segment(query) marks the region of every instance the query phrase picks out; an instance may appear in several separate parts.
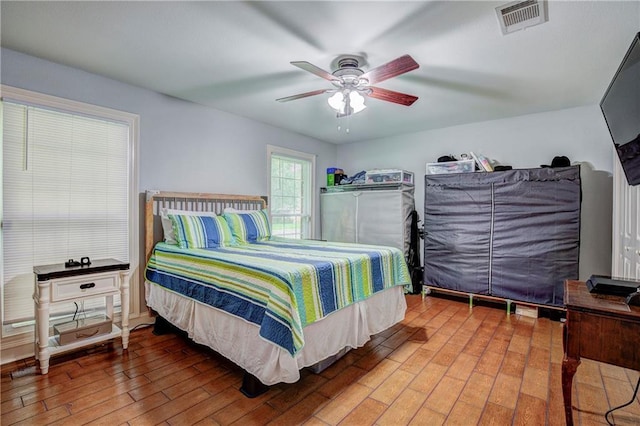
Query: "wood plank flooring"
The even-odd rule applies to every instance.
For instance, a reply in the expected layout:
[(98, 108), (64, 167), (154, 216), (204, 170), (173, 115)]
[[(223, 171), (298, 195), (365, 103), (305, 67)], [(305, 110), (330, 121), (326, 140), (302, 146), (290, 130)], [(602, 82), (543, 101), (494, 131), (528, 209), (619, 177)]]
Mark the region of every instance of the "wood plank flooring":
[[(473, 425), (560, 425), (565, 424), (561, 390), (562, 324), (547, 318), (536, 319), (506, 314), (503, 308), (476, 305), (471, 311), (467, 302), (435, 297), (416, 296), (406, 296), (409, 307), (404, 322), (376, 336), (363, 347), (352, 351), (319, 375), (304, 371), (299, 383), (277, 385), (258, 398), (248, 399), (238, 391), (243, 373), (227, 360), (176, 335), (155, 336), (146, 328), (132, 332), (129, 350), (123, 351), (118, 341), (81, 352), (53, 358), (49, 375), (38, 375), (33, 358), (2, 366), (0, 421), (1, 425), (232, 425), (371, 425)], [(609, 408), (628, 402), (638, 379), (637, 372), (583, 359), (574, 380), (574, 418), (577, 425), (607, 425), (603, 415)], [(636, 402), (613, 414), (615, 425), (640, 424), (640, 402)]]

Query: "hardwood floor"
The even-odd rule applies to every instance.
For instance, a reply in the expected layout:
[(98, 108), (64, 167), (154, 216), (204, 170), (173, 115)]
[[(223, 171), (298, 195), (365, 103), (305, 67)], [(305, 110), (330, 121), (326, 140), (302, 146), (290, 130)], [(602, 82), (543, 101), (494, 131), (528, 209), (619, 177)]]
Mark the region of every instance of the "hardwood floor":
[[(223, 358), (176, 335), (153, 336), (149, 327), (132, 332), (129, 351), (123, 351), (119, 341), (83, 352), (54, 358), (48, 376), (37, 375), (34, 359), (2, 366), (1, 424), (110, 425), (208, 425), (298, 424), (313, 425), (403, 425), (472, 424), (563, 425), (564, 421), (560, 376), (562, 356), (562, 324), (547, 318), (536, 319), (506, 314), (503, 308), (476, 305), (471, 311), (467, 302), (433, 297), (407, 296), (409, 308), (404, 322), (374, 337), (366, 346), (352, 351), (319, 375), (306, 371), (298, 383), (277, 385), (258, 398), (248, 399), (238, 391), (243, 372)], [(625, 403), (631, 398), (638, 376), (637, 372), (583, 359), (574, 380), (574, 418), (577, 425), (607, 424), (603, 415), (611, 407)], [(640, 405), (638, 400), (613, 414), (615, 425), (640, 424)]]

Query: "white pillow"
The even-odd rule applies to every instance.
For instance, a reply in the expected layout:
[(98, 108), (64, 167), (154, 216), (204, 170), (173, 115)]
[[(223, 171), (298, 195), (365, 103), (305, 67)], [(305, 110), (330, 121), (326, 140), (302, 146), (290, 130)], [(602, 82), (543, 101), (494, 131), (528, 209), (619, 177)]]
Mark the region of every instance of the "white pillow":
[(165, 243), (177, 245), (178, 243), (175, 237), (173, 230), (172, 222), (168, 215), (171, 214), (175, 215), (198, 216), (216, 216), (215, 212), (183, 210), (175, 209), (163, 208), (160, 210), (160, 214), (164, 237), (164, 241)]
[(260, 211), (260, 209), (246, 210), (239, 210), (232, 207), (227, 207), (224, 209), (224, 213), (237, 213), (241, 214), (252, 213), (258, 211)]

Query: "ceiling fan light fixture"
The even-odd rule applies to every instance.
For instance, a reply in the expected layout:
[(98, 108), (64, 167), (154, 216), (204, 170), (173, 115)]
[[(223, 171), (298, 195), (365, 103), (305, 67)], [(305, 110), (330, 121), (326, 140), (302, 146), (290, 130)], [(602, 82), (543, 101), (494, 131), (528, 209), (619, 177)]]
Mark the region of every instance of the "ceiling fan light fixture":
[(345, 99), (343, 94), (341, 91), (337, 91), (337, 92), (327, 99), (328, 104), (335, 110), (340, 113), (344, 115), (345, 103)]
[(351, 91), (349, 95), (350, 103), (351, 108), (353, 109), (353, 113), (357, 113), (365, 109), (367, 107), (364, 103), (365, 98), (358, 92), (356, 91)]
[(346, 90), (337, 92), (327, 99), (328, 104), (337, 112), (339, 116), (344, 116), (354, 114), (360, 112), (367, 107), (364, 103), (365, 99), (361, 94), (354, 90), (350, 90)]

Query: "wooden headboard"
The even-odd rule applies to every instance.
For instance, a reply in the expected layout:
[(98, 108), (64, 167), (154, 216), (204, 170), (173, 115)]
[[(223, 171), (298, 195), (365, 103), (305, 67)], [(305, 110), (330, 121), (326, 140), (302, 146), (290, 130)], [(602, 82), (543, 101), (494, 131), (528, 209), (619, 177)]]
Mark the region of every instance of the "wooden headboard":
[(145, 214), (145, 260), (148, 261), (155, 244), (163, 239), (163, 234), (160, 216), (161, 209), (165, 208), (215, 213), (219, 215), (223, 213), (224, 209), (229, 207), (241, 210), (258, 210), (267, 208), (266, 197), (257, 196), (220, 194), (174, 192), (146, 191)]

